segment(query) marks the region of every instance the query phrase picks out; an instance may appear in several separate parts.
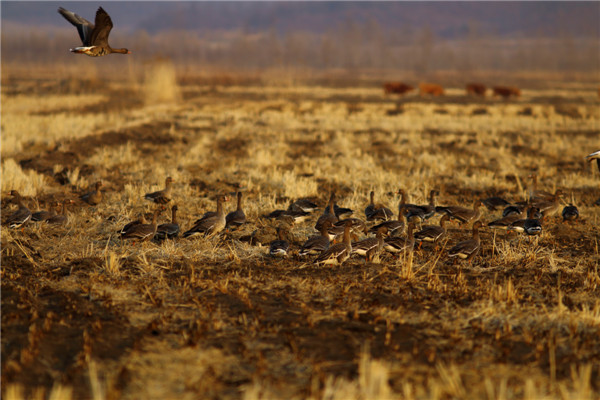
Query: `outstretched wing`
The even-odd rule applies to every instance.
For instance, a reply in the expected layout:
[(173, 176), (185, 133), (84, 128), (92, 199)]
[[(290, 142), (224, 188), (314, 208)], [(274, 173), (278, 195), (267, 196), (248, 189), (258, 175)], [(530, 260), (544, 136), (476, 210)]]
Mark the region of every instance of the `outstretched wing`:
[(58, 12), (68, 21), (77, 28), (80, 37), (84, 46), (89, 46), (91, 42), (90, 41), (91, 36), (94, 29), (94, 25), (90, 22), (77, 14), (76, 14), (61, 7), (59, 7)]
[(112, 21), (110, 17), (102, 7), (99, 7), (96, 13), (95, 20), (95, 27), (91, 34), (90, 45), (99, 46), (108, 45), (108, 36), (113, 26)]

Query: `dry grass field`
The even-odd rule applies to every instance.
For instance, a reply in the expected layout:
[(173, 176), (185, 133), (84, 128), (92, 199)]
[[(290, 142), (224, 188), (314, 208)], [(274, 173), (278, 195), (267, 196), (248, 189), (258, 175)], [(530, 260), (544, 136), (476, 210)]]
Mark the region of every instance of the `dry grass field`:
[[(381, 86), (329, 87), (183, 79), (175, 84), (175, 71), (163, 62), (139, 82), (16, 77), (2, 71), (2, 217), (17, 209), (8, 192), (18, 189), (31, 210), (47, 209), (51, 202), (71, 198), (78, 202), (68, 210), (69, 222), (59, 228), (29, 221), (21, 230), (2, 226), (2, 392), (5, 399), (328, 399), (549, 399), (582, 400), (600, 397), (600, 279), (598, 242), (600, 238), (599, 172), (583, 158), (600, 147), (600, 109), (596, 84), (549, 82), (530, 90), (524, 85), (520, 99), (471, 98), (458, 85), (439, 98), (384, 96)], [(470, 236), (470, 227), (451, 223), (448, 240), (436, 250), (428, 244), (408, 255), (383, 254), (371, 264), (356, 256), (337, 267), (316, 265), (293, 254), (313, 230), (331, 191), (336, 192), (339, 205), (352, 208), (356, 217), (363, 218), (370, 191), (396, 213), (399, 187), (408, 192), (412, 203), (424, 204), (430, 189), (439, 189), (438, 204), (471, 205), (475, 200), (499, 194), (512, 202), (526, 198), (531, 172), (537, 172), (539, 189), (564, 191), (562, 203), (575, 203), (582, 215), (577, 223), (564, 224), (559, 213), (544, 220), (542, 236), (532, 238), (481, 229), (482, 249), (471, 263), (449, 259), (447, 249)], [(206, 211), (215, 209), (216, 194), (243, 191), (248, 222), (242, 229), (213, 238), (180, 238), (159, 244), (122, 242), (116, 231), (143, 212), (150, 217), (155, 207), (142, 195), (162, 188), (167, 175), (174, 178), (173, 199), (183, 231)], [(268, 256), (268, 246), (280, 222), (261, 217), (301, 196), (315, 200), (321, 208), (308, 220), (291, 228), (292, 255), (283, 260)], [(92, 208), (77, 198), (101, 179), (105, 200)], [(499, 213), (483, 209), (483, 222), (497, 219)], [(163, 212), (158, 223), (169, 221), (170, 212)], [(225, 204), (228, 213), (236, 207), (232, 200)]]

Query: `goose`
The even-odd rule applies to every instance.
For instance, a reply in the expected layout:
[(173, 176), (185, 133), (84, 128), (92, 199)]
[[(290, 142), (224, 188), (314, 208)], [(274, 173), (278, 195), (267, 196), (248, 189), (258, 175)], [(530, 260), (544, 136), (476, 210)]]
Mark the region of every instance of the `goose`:
[(173, 179), (171, 177), (167, 177), (165, 181), (165, 189), (145, 194), (144, 197), (145, 199), (153, 202), (159, 204), (166, 204), (171, 200)]
[(145, 217), (144, 213), (142, 212), (139, 219), (135, 220), (129, 222), (120, 229), (117, 233), (122, 236), (122, 235), (126, 234), (129, 230), (133, 228), (134, 226), (142, 224), (147, 224), (148, 222)]
[(49, 210), (42, 210), (35, 212), (33, 212), (31, 217), (31, 221), (38, 222), (43, 222), (47, 220), (49, 218), (55, 215), (56, 215), (56, 207), (57, 207), (59, 203), (53, 202), (52, 202)]
[(499, 208), (503, 208), (509, 206), (510, 204), (508, 201), (503, 198), (496, 196), (492, 196), (494, 197), (489, 197), (482, 200), (482, 204), (486, 206), (490, 211), (495, 211)]
[(157, 240), (174, 239), (179, 235), (180, 231), (180, 227), (177, 221), (177, 214), (178, 206), (174, 204), (171, 208), (172, 215), (171, 222), (162, 224), (157, 226), (156, 232), (154, 238)]
[(400, 207), (397, 220), (391, 220), (385, 221), (373, 226), (369, 230), (370, 233), (376, 233), (381, 227), (385, 227), (387, 235), (391, 236), (395, 236), (399, 234), (404, 230), (405, 224), (405, 216), (408, 211), (401, 207)]
[(320, 254), (328, 248), (330, 244), (330, 236), (328, 231), (331, 226), (331, 221), (325, 221), (321, 227), (320, 235), (314, 236), (310, 238), (302, 244), (299, 254), (301, 256), (311, 255), (316, 254)]
[(77, 14), (60, 7), (57, 11), (69, 22), (77, 28), (83, 46), (69, 49), (71, 52), (96, 57), (102, 56), (113, 53), (126, 54), (132, 54), (127, 48), (112, 48), (108, 43), (108, 37), (113, 25), (111, 18), (102, 7), (99, 7), (95, 16), (95, 25)]
[(482, 200), (476, 200), (472, 209), (464, 207), (458, 206), (454, 206), (436, 207), (436, 212), (441, 212), (445, 213), (449, 215), (451, 219), (457, 220), (464, 224), (467, 223), (474, 222), (480, 219), (481, 215), (479, 208), (482, 203)]
[(393, 212), (388, 208), (380, 204), (375, 205), (374, 200), (374, 191), (370, 191), (370, 203), (364, 210), (367, 221), (372, 221), (381, 220), (385, 221), (390, 219), (393, 215)]
[(472, 228), (472, 238), (470, 239), (459, 242), (448, 251), (448, 256), (452, 258), (457, 257), (462, 259), (466, 259), (470, 264), (475, 255), (479, 252), (481, 244), (480, 243), (479, 230), (483, 225), (481, 221), (475, 221)]
[(66, 212), (67, 206), (68, 204), (72, 204), (76, 203), (71, 199), (67, 199), (62, 202), (62, 206), (61, 213), (53, 216), (47, 219), (46, 222), (49, 224), (58, 225), (62, 225), (66, 223), (68, 219)]
[(335, 213), (334, 207), (335, 199), (335, 192), (331, 192), (327, 207), (322, 214), (318, 219), (315, 225), (315, 229), (320, 232), (322, 224), (326, 221), (328, 221), (333, 225), (339, 220)]
[(562, 190), (558, 189), (551, 197), (543, 199), (537, 199), (531, 202), (531, 206), (538, 208), (544, 217), (551, 215), (555, 213), (559, 210), (560, 202), (560, 198), (563, 194)]
[(140, 224), (136, 225), (129, 229), (126, 233), (121, 236), (122, 239), (132, 239), (142, 241), (146, 241), (154, 237), (156, 233), (157, 227), (157, 218), (161, 210), (157, 208), (153, 215), (152, 222), (149, 224)]
[(281, 226), (278, 226), (277, 231), (278, 239), (271, 242), (269, 248), (269, 254), (274, 257), (287, 257), (290, 244), (285, 238), (287, 232), (286, 229)]
[(215, 215), (204, 218), (200, 220), (190, 229), (183, 234), (184, 238), (199, 234), (203, 234), (208, 237), (212, 237), (218, 234), (225, 228), (226, 220), (222, 202), (228, 201), (227, 197), (223, 195), (219, 195), (217, 198), (217, 210)]
[(11, 190), (10, 194), (16, 200), (18, 205), (18, 209), (10, 215), (4, 223), (11, 228), (17, 228), (22, 227), (25, 223), (31, 219), (32, 214), (28, 207), (23, 203), (23, 200), (19, 192), (15, 190)]
[(512, 223), (513, 223), (521, 219), (521, 213), (514, 213), (490, 222), (488, 224), (489, 227), (495, 229), (508, 229)]
[(361, 256), (365, 257), (365, 262), (370, 262), (375, 254), (380, 253), (383, 248), (384, 239), (383, 237), (387, 232), (387, 227), (382, 226), (377, 230), (376, 237), (372, 237), (364, 239), (360, 241), (352, 243), (352, 253), (355, 253)]
[(447, 232), (445, 228), (445, 223), (451, 218), (447, 215), (443, 215), (439, 222), (439, 225), (427, 225), (423, 226), (421, 230), (413, 235), (415, 240), (421, 242), (432, 242), (436, 244), (442, 239), (446, 236)]
[(343, 207), (339, 206), (336, 204), (334, 204), (334, 212), (337, 218), (340, 219), (350, 218), (354, 211), (353, 209)]
[(502, 217), (507, 217), (512, 215), (516, 215), (519, 216), (522, 214), (526, 207), (525, 205), (517, 204), (513, 204), (515, 205), (510, 205), (506, 206), (503, 210)]
[(389, 237), (385, 239), (384, 244), (384, 249), (392, 253), (398, 253), (407, 250), (412, 251), (414, 247), (415, 239), (413, 234), (415, 227), (415, 222), (409, 222), (407, 229), (407, 235), (405, 238), (401, 237)]
[(85, 193), (78, 197), (80, 199), (88, 204), (93, 206), (97, 205), (102, 201), (103, 197), (102, 193), (100, 189), (103, 185), (101, 181), (99, 181), (95, 183), (95, 189), (91, 191)]
[(435, 203), (435, 196), (439, 195), (439, 191), (435, 190), (431, 190), (429, 196), (429, 203), (426, 205), (421, 205), (405, 204), (405, 208), (408, 209), (408, 213), (406, 216), (407, 220), (410, 220), (414, 216), (418, 217), (423, 221), (430, 218), (434, 215), (436, 210)]
[(317, 204), (307, 199), (303, 198), (301, 198), (291, 203), (288, 209), (290, 211), (300, 211), (308, 213), (311, 213), (317, 210), (318, 208)]
[(579, 217), (579, 212), (577, 208), (577, 207), (572, 204), (568, 204), (570, 205), (564, 207), (562, 211), (563, 222), (570, 221), (574, 221), (578, 219)]
[(237, 196), (237, 207), (235, 211), (231, 212), (226, 215), (226, 229), (237, 229), (246, 223), (246, 216), (243, 210), (242, 206), (243, 200), (243, 196), (241, 191), (238, 191)]
[(351, 220), (345, 223), (344, 235), (343, 238), (343, 242), (331, 246), (325, 250), (316, 258), (315, 262), (318, 266), (319, 264), (326, 265), (341, 265), (344, 261), (348, 259), (352, 253), (352, 245), (350, 239), (350, 232), (352, 224)]
[(526, 234), (532, 236), (541, 234), (542, 230), (542, 226), (539, 219), (535, 218), (535, 214), (539, 211), (536, 207), (529, 207), (527, 214), (527, 219), (521, 219), (514, 222), (509, 226), (508, 230)]

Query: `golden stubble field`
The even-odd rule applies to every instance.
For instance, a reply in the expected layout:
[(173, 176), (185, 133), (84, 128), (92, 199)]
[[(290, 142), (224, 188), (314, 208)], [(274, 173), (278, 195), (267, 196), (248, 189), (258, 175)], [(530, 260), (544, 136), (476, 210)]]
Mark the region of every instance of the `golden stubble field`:
[[(5, 73), (2, 86), (2, 219), (16, 208), (8, 193), (19, 189), (31, 210), (46, 209), (52, 201), (72, 198), (78, 202), (69, 208), (69, 224), (58, 228), (30, 222), (21, 230), (2, 227), (2, 389), (4, 398), (185, 399), (593, 399), (600, 395), (600, 276), (598, 265), (600, 173), (583, 159), (600, 145), (600, 112), (596, 85), (548, 82), (545, 88), (527, 89), (519, 100), (467, 98), (460, 87), (450, 88), (445, 98), (385, 97), (379, 86), (333, 88), (301, 85), (237, 84), (235, 80), (182, 80), (174, 86), (174, 71), (164, 64), (145, 82), (16, 78)], [(499, 195), (516, 202), (526, 197), (531, 172), (537, 172), (540, 190), (564, 190), (563, 202), (577, 205), (582, 216), (576, 224), (564, 224), (558, 214), (545, 221), (539, 239), (482, 229), (482, 250), (471, 264), (449, 260), (446, 249), (470, 235), (470, 227), (452, 223), (448, 241), (438, 251), (427, 245), (414, 253), (411, 265), (405, 256), (382, 255), (376, 264), (355, 256), (339, 267), (318, 267), (293, 255), (286, 260), (270, 258), (266, 252), (280, 222), (260, 217), (277, 208), (286, 208), (292, 198), (310, 197), (322, 207), (311, 220), (293, 226), (289, 238), (294, 249), (315, 232), (313, 226), (333, 189), (340, 205), (354, 209), (354, 216), (363, 218), (371, 189), (378, 200), (397, 212), (397, 189), (405, 189), (414, 203), (425, 203), (430, 189), (439, 189), (438, 204), (472, 204), (476, 199)], [(216, 194), (243, 190), (248, 223), (239, 231), (212, 238), (171, 239), (162, 244), (121, 242), (115, 232), (128, 221), (155, 209), (142, 194), (162, 188), (166, 176), (175, 178), (173, 202), (179, 206), (179, 221), (185, 231), (203, 212), (214, 209)], [(99, 180), (103, 180), (104, 201), (94, 208), (76, 199)], [(484, 209), (486, 224), (500, 214)], [(158, 222), (166, 222), (171, 214), (165, 211)], [(235, 209), (234, 201), (226, 203), (227, 212)]]

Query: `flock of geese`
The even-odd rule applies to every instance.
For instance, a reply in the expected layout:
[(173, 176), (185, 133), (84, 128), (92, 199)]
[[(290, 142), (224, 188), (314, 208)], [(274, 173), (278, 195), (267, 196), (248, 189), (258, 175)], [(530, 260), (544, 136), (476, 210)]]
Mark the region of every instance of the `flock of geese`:
[[(497, 219), (487, 223), (487, 227), (534, 236), (542, 233), (542, 221), (559, 210), (562, 190), (551, 193), (537, 189), (537, 175), (532, 174), (528, 199), (512, 203), (500, 197), (492, 197), (476, 200), (471, 208), (457, 205), (444, 206), (436, 204), (437, 190), (430, 190), (428, 204), (411, 204), (407, 193), (402, 189), (398, 189), (399, 200), (397, 215), (384, 204), (376, 203), (374, 190), (370, 192), (370, 202), (364, 210), (364, 219), (354, 216), (354, 210), (337, 205), (335, 193), (331, 193), (326, 207), (315, 223), (314, 228), (319, 234), (308, 238), (294, 253), (303, 258), (314, 256), (314, 264), (342, 264), (354, 254), (364, 257), (367, 263), (384, 251), (395, 254), (411, 251), (427, 242), (434, 245), (436, 252), (441, 243), (448, 237), (447, 223), (453, 221), (465, 226), (471, 226), (471, 238), (459, 242), (447, 251), (448, 257), (463, 259), (471, 262), (481, 247), (479, 231), (483, 226), (481, 207), (485, 206), (491, 211), (502, 210)], [(178, 205), (171, 205), (171, 221), (158, 225), (158, 217), (172, 200), (173, 188), (173, 178), (167, 176), (164, 189), (145, 194), (143, 198), (157, 205), (150, 222), (146, 220), (143, 213), (139, 219), (129, 222), (118, 231), (119, 237), (123, 240), (162, 242), (179, 238), (181, 230), (177, 217)], [(226, 214), (224, 205), (228, 200), (227, 195), (218, 195), (216, 199), (216, 210), (206, 212), (180, 235), (184, 238), (203, 237), (211, 239), (225, 232), (235, 231), (248, 223), (243, 207), (243, 192), (237, 192), (237, 208)], [(269, 244), (269, 254), (274, 257), (286, 257), (292, 253), (292, 246), (286, 238), (290, 228), (311, 218), (318, 209), (318, 205), (305, 197), (291, 202), (287, 209), (276, 210), (262, 217), (276, 221), (278, 238)], [(76, 203), (70, 199), (52, 203), (52, 209), (33, 212), (25, 205), (23, 199), (15, 189), (11, 193), (19, 207), (5, 220), (4, 225), (13, 228), (21, 228), (30, 221), (55, 225), (62, 225), (68, 222), (67, 206)], [(103, 201), (102, 182), (97, 182), (92, 190), (79, 196), (79, 200), (91, 206), (97, 206)], [(570, 204), (562, 209), (563, 222), (575, 221), (580, 216), (577, 207)], [(587, 156), (588, 161), (596, 160), (600, 171), (600, 150)], [(441, 215), (438, 224), (429, 223), (435, 215)]]

